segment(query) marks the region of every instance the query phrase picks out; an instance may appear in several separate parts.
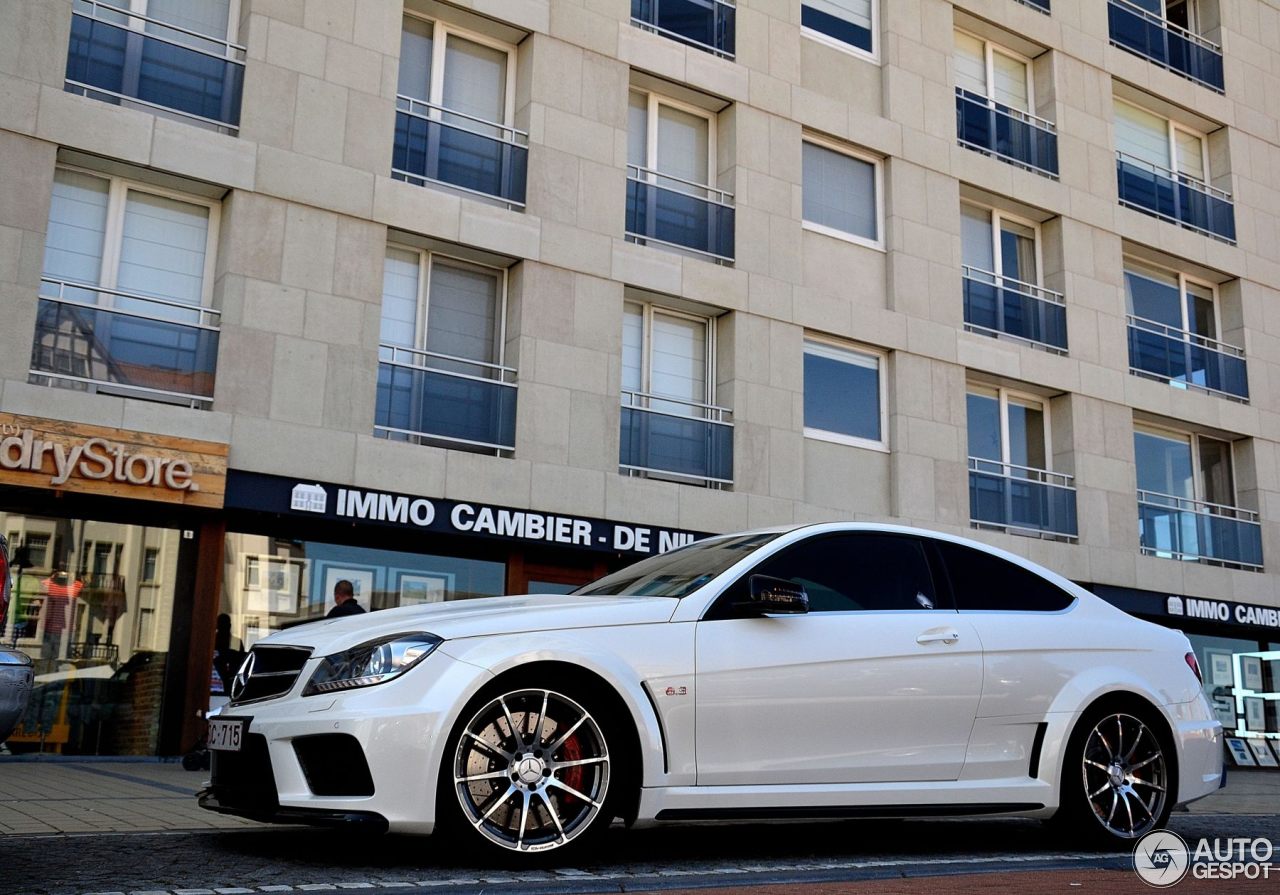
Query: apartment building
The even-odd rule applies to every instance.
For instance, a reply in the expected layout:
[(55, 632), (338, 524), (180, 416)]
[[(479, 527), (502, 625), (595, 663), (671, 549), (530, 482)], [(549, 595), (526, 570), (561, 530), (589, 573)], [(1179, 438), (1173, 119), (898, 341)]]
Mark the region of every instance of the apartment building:
[(1280, 613), (1280, 347), (1280, 8), (1261, 0), (299, 0), (6, 0), (0, 15), (0, 520), (20, 552), (17, 605), (3, 632), (40, 659), (36, 705), (11, 745), (13, 751), (179, 753), (196, 743), (210, 695), (216, 617), (229, 616), (232, 650), (326, 611), (337, 580), (351, 580), (362, 605), (374, 609), (511, 592), (563, 593), (612, 568), (713, 532), (834, 519), (892, 521), (969, 535), (1043, 563), (1135, 614), (1188, 631), (1204, 666), (1206, 689), (1228, 729), (1279, 737)]

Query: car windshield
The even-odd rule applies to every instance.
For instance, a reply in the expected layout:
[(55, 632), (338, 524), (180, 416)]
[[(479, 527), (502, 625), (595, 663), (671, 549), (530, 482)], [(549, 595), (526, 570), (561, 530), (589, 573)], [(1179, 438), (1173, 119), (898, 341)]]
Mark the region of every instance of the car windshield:
[(575, 594), (593, 596), (647, 596), (681, 598), (700, 587), (750, 553), (779, 536), (778, 531), (710, 538), (643, 560), (580, 588)]

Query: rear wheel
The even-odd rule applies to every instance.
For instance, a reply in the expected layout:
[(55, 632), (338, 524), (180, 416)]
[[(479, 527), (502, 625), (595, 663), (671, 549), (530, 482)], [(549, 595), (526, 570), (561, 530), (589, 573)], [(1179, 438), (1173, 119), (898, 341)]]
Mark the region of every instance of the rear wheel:
[(485, 702), (456, 733), (449, 755), (449, 782), (462, 829), (470, 829), (482, 844), (511, 853), (532, 853), (563, 849), (606, 827), (612, 818), (606, 806), (609, 797), (612, 757), (606, 730), (608, 723), (589, 708), (590, 700), (574, 697), (560, 689), (538, 687), (505, 691)]
[(1055, 821), (1094, 844), (1118, 846), (1129, 844), (1154, 829), (1164, 827), (1172, 810), (1174, 794), (1174, 757), (1166, 739), (1147, 711), (1126, 707), (1091, 712), (1082, 718), (1069, 740), (1062, 778), (1061, 807)]

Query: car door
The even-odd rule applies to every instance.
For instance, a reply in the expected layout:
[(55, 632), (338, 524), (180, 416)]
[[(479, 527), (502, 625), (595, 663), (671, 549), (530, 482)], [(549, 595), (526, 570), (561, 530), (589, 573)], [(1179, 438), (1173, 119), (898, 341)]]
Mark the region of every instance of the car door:
[[(697, 625), (695, 698), (697, 783), (701, 785), (798, 784), (955, 780), (960, 774), (981, 691), (983, 653), (973, 628), (940, 596), (947, 588), (935, 585), (925, 542), (911, 536), (870, 532), (841, 532), (814, 536), (770, 556), (728, 588)], [(744, 617), (730, 607), (754, 573), (783, 578), (806, 587), (811, 611), (802, 615)]]

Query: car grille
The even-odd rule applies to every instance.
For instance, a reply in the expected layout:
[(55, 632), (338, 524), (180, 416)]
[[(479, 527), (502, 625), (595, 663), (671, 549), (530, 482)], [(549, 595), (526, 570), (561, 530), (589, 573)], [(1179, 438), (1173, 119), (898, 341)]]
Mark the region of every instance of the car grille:
[(252, 660), (247, 678), (242, 677), (243, 669), (237, 675), (232, 688), (232, 705), (236, 705), (268, 699), (284, 695), (291, 690), (312, 652), (311, 648), (257, 646), (250, 652)]
[(376, 792), (364, 752), (356, 738), (347, 734), (320, 734), (299, 737), (293, 740), (294, 751), (312, 794), (319, 796), (372, 796)]
[(255, 811), (268, 815), (278, 809), (278, 796), (265, 737), (259, 734), (247, 733), (241, 751), (235, 752), (211, 750), (211, 791), (222, 806), (244, 811)]

